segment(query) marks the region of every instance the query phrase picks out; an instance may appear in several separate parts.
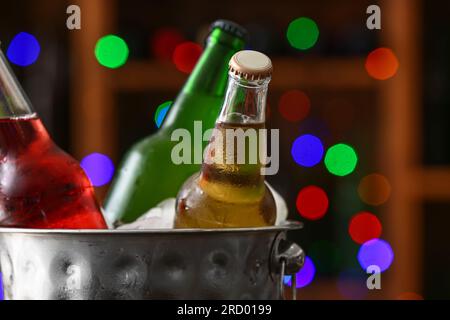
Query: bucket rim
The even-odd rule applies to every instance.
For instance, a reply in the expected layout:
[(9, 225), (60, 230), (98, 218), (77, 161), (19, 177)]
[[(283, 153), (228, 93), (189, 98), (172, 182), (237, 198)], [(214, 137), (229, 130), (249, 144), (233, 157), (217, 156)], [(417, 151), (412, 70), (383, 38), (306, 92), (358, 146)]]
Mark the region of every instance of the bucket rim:
[(236, 228), (216, 229), (38, 229), (16, 228), (10, 228), (0, 227), (0, 235), (7, 234), (21, 234), (44, 235), (106, 235), (124, 235), (163, 234), (206, 234), (229, 233), (248, 233), (271, 232), (289, 231), (298, 230), (303, 228), (303, 223), (299, 221), (288, 220), (279, 225), (263, 227)]

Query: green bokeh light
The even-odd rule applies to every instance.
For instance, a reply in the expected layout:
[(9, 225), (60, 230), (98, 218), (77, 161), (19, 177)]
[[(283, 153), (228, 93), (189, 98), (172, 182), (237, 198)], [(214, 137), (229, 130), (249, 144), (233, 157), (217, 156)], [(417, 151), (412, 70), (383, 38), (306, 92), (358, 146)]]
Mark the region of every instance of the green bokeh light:
[(121, 38), (117, 36), (113, 35), (108, 35), (99, 39), (96, 45), (95, 50), (95, 55), (99, 63), (105, 67), (114, 69), (120, 67), (125, 64), (128, 58), (129, 52), (128, 46), (125, 41)]
[(358, 161), (357, 155), (355, 151), (351, 146), (344, 144), (337, 144), (328, 149), (325, 158), (325, 165), (329, 172), (335, 175), (340, 176), (346, 176), (354, 171)]
[(291, 46), (297, 49), (301, 50), (305, 50), (309, 49), (315, 45), (318, 39), (319, 35), (319, 29), (316, 23), (311, 18), (302, 17), (294, 20), (289, 24), (286, 35), (289, 42)]

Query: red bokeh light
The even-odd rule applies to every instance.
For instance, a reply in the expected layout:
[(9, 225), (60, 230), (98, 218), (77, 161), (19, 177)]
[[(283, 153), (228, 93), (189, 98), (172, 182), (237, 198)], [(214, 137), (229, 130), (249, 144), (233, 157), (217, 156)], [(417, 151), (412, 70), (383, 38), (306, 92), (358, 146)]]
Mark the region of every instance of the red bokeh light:
[(154, 35), (151, 42), (151, 46), (152, 52), (156, 58), (166, 60), (171, 60), (176, 47), (185, 40), (182, 35), (177, 29), (173, 28), (162, 28), (157, 30)]
[(297, 209), (301, 216), (307, 219), (312, 220), (317, 220), (323, 217), (326, 213), (328, 209), (329, 203), (328, 197), (325, 191), (319, 187), (315, 186), (309, 186), (302, 189), (299, 193), (297, 197), (296, 203)]
[(378, 80), (386, 80), (394, 76), (397, 72), (399, 65), (398, 59), (391, 49), (387, 48), (379, 48), (372, 51), (367, 57), (365, 67), (370, 76)]
[(190, 73), (193, 69), (202, 53), (202, 48), (199, 44), (192, 42), (183, 42), (176, 47), (173, 56), (173, 61), (179, 71), (186, 73)]
[(310, 100), (308, 96), (303, 92), (299, 90), (291, 90), (284, 93), (280, 98), (278, 107), (281, 114), (285, 119), (291, 122), (295, 122), (300, 121), (307, 117), (309, 113), (310, 109)]
[(352, 217), (350, 222), (348, 231), (353, 241), (359, 244), (362, 244), (372, 239), (379, 238), (382, 232), (382, 226), (378, 218), (374, 215), (368, 212), (361, 212)]

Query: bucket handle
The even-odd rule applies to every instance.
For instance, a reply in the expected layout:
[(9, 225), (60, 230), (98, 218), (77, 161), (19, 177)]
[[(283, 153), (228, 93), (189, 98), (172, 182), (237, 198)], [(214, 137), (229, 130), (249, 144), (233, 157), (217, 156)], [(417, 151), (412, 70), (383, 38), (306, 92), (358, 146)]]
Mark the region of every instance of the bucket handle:
[(291, 299), (296, 301), (296, 273), (303, 267), (305, 258), (305, 254), (301, 247), (297, 244), (291, 241), (284, 239), (279, 239), (279, 240), (275, 247), (275, 250), (272, 262), (275, 272), (279, 273), (280, 278), (278, 282), (279, 286), (279, 290), (281, 299), (284, 300), (286, 299), (284, 292), (284, 279), (285, 275), (291, 275), (292, 278), (291, 283), (292, 292)]

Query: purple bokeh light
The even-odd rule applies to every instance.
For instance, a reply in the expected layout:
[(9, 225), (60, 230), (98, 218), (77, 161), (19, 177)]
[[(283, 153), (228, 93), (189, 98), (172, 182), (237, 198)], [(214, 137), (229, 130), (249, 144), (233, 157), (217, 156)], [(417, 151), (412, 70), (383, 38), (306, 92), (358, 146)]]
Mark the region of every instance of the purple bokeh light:
[(82, 159), (81, 166), (84, 170), (89, 178), (91, 182), (95, 187), (99, 187), (108, 184), (111, 180), (114, 174), (114, 165), (111, 159), (107, 156), (103, 154), (97, 153), (92, 153)]
[(393, 261), (394, 257), (394, 253), (390, 245), (387, 241), (380, 239), (374, 239), (364, 243), (360, 248), (357, 257), (361, 267), (365, 270), (372, 265), (378, 266), (382, 272), (388, 269)]
[[(305, 287), (310, 284), (313, 280), (316, 272), (316, 270), (315, 266), (313, 262), (309, 257), (305, 257), (305, 262), (303, 267), (296, 275), (296, 288), (301, 288)], [(291, 276), (285, 276), (284, 279), (284, 284), (288, 286), (292, 286), (292, 283)]]

